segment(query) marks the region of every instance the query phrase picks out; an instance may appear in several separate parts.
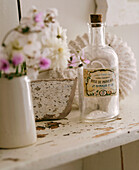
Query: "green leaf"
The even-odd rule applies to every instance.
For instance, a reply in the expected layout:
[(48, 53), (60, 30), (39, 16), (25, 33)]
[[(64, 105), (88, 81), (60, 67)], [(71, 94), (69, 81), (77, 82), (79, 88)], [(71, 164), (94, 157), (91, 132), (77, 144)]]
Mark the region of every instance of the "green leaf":
[(30, 31), (30, 29), (27, 25), (25, 28), (22, 28), (22, 33), (26, 33)]
[(17, 74), (19, 75), (20, 78), (22, 75), (22, 73)]
[(69, 66), (69, 68), (73, 68), (73, 66)]
[(9, 76), (8, 78), (9, 80), (13, 79), (13, 76)]
[(12, 64), (12, 60), (10, 59), (9, 58), (9, 63)]
[(9, 79), (9, 80), (13, 79), (14, 74), (5, 74), (5, 78)]

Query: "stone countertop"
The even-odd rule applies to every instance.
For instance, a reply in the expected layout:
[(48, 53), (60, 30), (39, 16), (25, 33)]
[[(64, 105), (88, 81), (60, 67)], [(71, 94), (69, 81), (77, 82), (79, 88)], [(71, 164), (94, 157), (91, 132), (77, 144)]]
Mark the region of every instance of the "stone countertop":
[(38, 139), (36, 144), (24, 148), (14, 149), (0, 149), (0, 170), (20, 170), (31, 169), (35, 170), (52, 168), (81, 158), (111, 149), (116, 147), (122, 145), (129, 143), (133, 141), (139, 140), (139, 105), (138, 103), (139, 99), (139, 95), (135, 95), (133, 96), (129, 96), (125, 101), (121, 101), (120, 108), (120, 114), (118, 118), (114, 121), (106, 123), (97, 123), (93, 124), (87, 123), (81, 123), (79, 119), (79, 110), (72, 111), (67, 118), (68, 119), (53, 121), (36, 122), (37, 134)]

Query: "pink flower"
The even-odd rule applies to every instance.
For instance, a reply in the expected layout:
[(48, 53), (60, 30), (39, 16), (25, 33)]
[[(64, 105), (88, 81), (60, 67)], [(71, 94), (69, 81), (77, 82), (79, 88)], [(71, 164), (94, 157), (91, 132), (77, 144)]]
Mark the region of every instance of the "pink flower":
[(43, 57), (40, 59), (40, 61), (39, 65), (42, 70), (47, 69), (49, 68), (51, 64), (51, 60), (47, 58)]
[(44, 28), (43, 16), (43, 12), (40, 12), (36, 14), (34, 18), (34, 20), (38, 25), (39, 26), (41, 27), (39, 28)]
[(44, 13), (40, 12), (36, 14), (34, 18), (34, 20), (36, 23), (43, 22), (43, 14)]
[(89, 64), (90, 62), (90, 61), (82, 56), (80, 57), (82, 62), (86, 64)]
[(41, 28), (44, 28), (44, 23), (42, 22), (39, 24)]
[(14, 66), (18, 66), (19, 64), (23, 63), (24, 59), (23, 55), (19, 54), (17, 54), (13, 56), (12, 62)]
[(84, 55), (84, 50), (82, 50), (82, 56), (79, 56), (80, 60), (85, 64), (89, 64), (90, 62)]
[(2, 71), (7, 72), (9, 69), (10, 65), (8, 60), (4, 59), (0, 59), (0, 71)]
[(77, 66), (77, 62), (75, 54), (71, 54), (70, 59), (68, 62), (68, 67), (76, 67)]

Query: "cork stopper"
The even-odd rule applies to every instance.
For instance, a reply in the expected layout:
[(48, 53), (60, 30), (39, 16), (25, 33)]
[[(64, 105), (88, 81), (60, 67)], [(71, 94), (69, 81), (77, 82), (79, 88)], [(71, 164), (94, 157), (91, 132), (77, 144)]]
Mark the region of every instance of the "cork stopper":
[(91, 23), (102, 23), (102, 15), (100, 14), (90, 14), (90, 19)]

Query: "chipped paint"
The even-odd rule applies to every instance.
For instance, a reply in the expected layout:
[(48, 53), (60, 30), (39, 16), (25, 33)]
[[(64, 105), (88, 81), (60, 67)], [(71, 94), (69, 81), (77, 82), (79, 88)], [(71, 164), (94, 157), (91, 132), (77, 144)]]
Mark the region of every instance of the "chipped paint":
[(72, 134), (80, 134), (82, 132), (72, 132)]
[(46, 127), (44, 126), (38, 126), (37, 125), (36, 130), (45, 130)]
[(3, 161), (13, 161), (16, 162), (21, 160), (17, 158), (16, 158), (4, 158)]
[(37, 144), (36, 146), (43, 145), (47, 143), (50, 143), (54, 141), (52, 139), (51, 141), (47, 141), (42, 143)]
[(115, 120), (120, 120), (123, 119), (119, 117)]
[(107, 127), (105, 128), (96, 128), (93, 130), (100, 130), (109, 131), (115, 128), (111, 127)]
[(67, 133), (69, 134), (65, 134), (62, 136), (69, 136), (71, 134)]
[(43, 138), (47, 135), (49, 134), (37, 134), (37, 138)]
[(104, 136), (106, 136), (113, 133), (116, 133), (118, 131), (110, 131), (112, 132), (107, 132), (103, 133), (93, 136), (93, 138), (98, 138)]
[(139, 124), (139, 123), (132, 123), (134, 124), (129, 124), (129, 126), (138, 126)]
[(59, 122), (48, 122), (45, 126), (50, 129), (53, 129), (58, 128), (61, 123)]
[(58, 144), (52, 144), (49, 146), (56, 146)]

